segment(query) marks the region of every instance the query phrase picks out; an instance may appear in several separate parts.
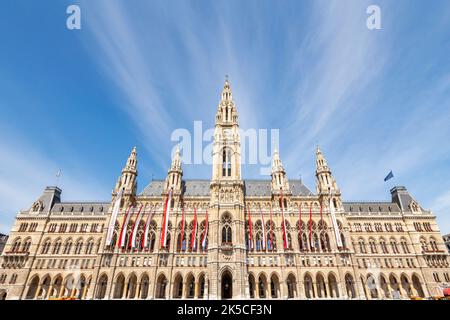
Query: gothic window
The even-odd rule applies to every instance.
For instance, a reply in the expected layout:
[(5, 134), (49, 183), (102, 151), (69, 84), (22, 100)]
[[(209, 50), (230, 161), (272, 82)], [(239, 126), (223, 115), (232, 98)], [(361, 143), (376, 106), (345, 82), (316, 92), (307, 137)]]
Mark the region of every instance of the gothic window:
[(430, 245), (432, 250), (434, 251), (438, 251), (438, 249), (436, 241), (434, 238), (430, 238)]
[(61, 240), (57, 240), (54, 245), (53, 252), (51, 253), (55, 254), (59, 254), (60, 253), (61, 245)]
[(26, 239), (23, 245), (22, 252), (26, 252), (25, 253), (29, 252), (29, 250), (31, 246), (31, 239)]
[(407, 242), (405, 239), (402, 239), (401, 242), (401, 246), (404, 253), (406, 254), (410, 253)]
[(357, 242), (359, 242), (359, 249), (360, 253), (364, 253), (363, 254), (367, 253), (366, 245), (363, 239), (361, 239)]
[(48, 254), (50, 247), (51, 244), (50, 239), (47, 239), (44, 243), (41, 253), (42, 254)]
[(94, 242), (91, 238), (91, 241), (90, 239), (86, 247), (86, 254), (92, 254), (93, 246), (94, 246)]
[(420, 240), (422, 251), (427, 252), (428, 250), (428, 245), (424, 238), (421, 238)]
[(227, 177), (231, 177), (231, 153), (230, 149), (223, 148), (222, 161), (222, 176)]
[(376, 254), (377, 252), (377, 247), (374, 239), (370, 239), (369, 242), (370, 250), (372, 254)]
[(75, 254), (80, 254), (82, 249), (83, 243), (82, 241), (78, 241), (75, 248)]
[(385, 254), (389, 253), (389, 251), (387, 247), (386, 243), (384, 239), (381, 239), (380, 242), (380, 246), (382, 250), (383, 253)]
[(396, 239), (391, 239), (390, 243), (391, 245), (391, 247), (393, 251), (393, 253), (397, 253), (398, 255), (399, 251), (398, 249), (397, 242), (394, 240)]
[(232, 221), (231, 217), (229, 213), (225, 213), (222, 217), (221, 221), (222, 225), (222, 244), (232, 244)]
[(69, 239), (66, 243), (65, 246), (63, 253), (64, 254), (70, 254), (72, 246), (72, 240)]
[(11, 252), (18, 252), (20, 249), (21, 244), (21, 240), (22, 239), (18, 238), (14, 241), (14, 243), (12, 247)]
[(276, 251), (277, 249), (276, 242), (276, 238), (275, 234), (272, 229), (272, 231), (267, 232), (267, 247), (269, 251)]

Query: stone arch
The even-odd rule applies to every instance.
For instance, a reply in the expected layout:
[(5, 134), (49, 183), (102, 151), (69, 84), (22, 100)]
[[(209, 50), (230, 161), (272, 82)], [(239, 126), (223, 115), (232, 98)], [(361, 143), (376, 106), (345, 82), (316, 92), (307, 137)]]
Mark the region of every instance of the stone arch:
[(136, 297), (137, 283), (137, 277), (135, 273), (131, 273), (128, 278), (127, 284), (127, 288), (125, 297), (128, 299), (133, 299)]
[(355, 283), (353, 276), (349, 273), (348, 272), (345, 276), (345, 283), (347, 294), (347, 296), (351, 299), (352, 299), (356, 298), (356, 294)]
[(419, 297), (425, 297), (425, 295), (423, 289), (422, 283), (420, 277), (415, 272), (412, 276), (412, 282), (413, 286), (417, 293)]
[(399, 282), (395, 274), (391, 273), (389, 276), (389, 284), (391, 288), (393, 295), (394, 299), (396, 295), (399, 298), (401, 293), (400, 290)]
[(327, 290), (326, 286), (325, 279), (324, 275), (320, 272), (319, 271), (316, 275), (316, 279), (317, 295), (318, 298), (327, 298)]
[(51, 288), (49, 297), (56, 298), (60, 297), (61, 291), (62, 290), (63, 278), (61, 274), (57, 274), (53, 279), (52, 288)]
[(105, 273), (101, 275), (98, 282), (98, 286), (96, 294), (96, 299), (104, 299), (106, 295), (107, 286), (108, 282), (108, 277)]
[(340, 297), (338, 285), (336, 275), (332, 272), (331, 271), (328, 275), (328, 282), (330, 297), (334, 298), (338, 298)]
[(263, 272), (261, 272), (258, 277), (257, 282), (258, 280), (258, 288), (259, 298), (264, 298), (264, 299), (268, 297), (268, 283), (266, 274)]
[(51, 285), (51, 278), (48, 274), (43, 277), (42, 278), (42, 279), (39, 291), (37, 295), (37, 298), (40, 299), (45, 299), (48, 297)]
[(231, 270), (227, 267), (226, 267), (222, 270), (220, 280), (221, 278), (221, 298), (224, 299), (232, 299), (233, 295), (233, 275)]
[(155, 290), (155, 297), (158, 299), (165, 299), (166, 297), (166, 293), (167, 281), (168, 283), (167, 278), (164, 273), (160, 273), (157, 279)]
[(198, 282), (198, 288), (196, 294), (197, 297), (203, 300), (205, 293), (206, 277), (204, 272), (201, 272), (198, 277), (197, 284)]
[(279, 277), (276, 272), (273, 272), (270, 277), (270, 297), (275, 299), (276, 298), (280, 298), (280, 293), (281, 295), (280, 288), (280, 284)]
[(180, 272), (177, 272), (174, 277), (173, 280), (173, 286), (172, 297), (175, 298), (182, 298), (183, 296), (183, 278)]
[(379, 297), (377, 282), (377, 280), (370, 272), (367, 276), (366, 281), (367, 288), (370, 295), (371, 299), (378, 299)]
[(114, 288), (113, 299), (120, 299), (123, 297), (125, 285), (125, 277), (123, 273), (119, 273), (119, 274), (120, 275), (116, 276), (115, 284)]
[(411, 283), (408, 277), (405, 273), (402, 273), (400, 277), (401, 284), (402, 288), (409, 298), (410, 297), (413, 295), (411, 284)]
[(185, 282), (186, 286), (185, 291), (186, 291), (185, 296), (186, 298), (190, 298), (191, 299), (195, 297), (195, 277), (193, 273), (191, 272), (184, 278), (186, 279)]
[(139, 287), (138, 297), (141, 299), (147, 299), (148, 295), (149, 285), (149, 277), (147, 273), (143, 273), (141, 276)]
[(39, 285), (39, 280), (40, 280), (38, 275), (34, 275), (31, 279), (28, 285), (28, 290), (26, 295), (26, 299), (34, 299), (36, 296)]
[(313, 278), (311, 274), (310, 273), (306, 273), (304, 276), (304, 284), (305, 294), (306, 298), (310, 299), (315, 298), (315, 294)]
[(293, 273), (289, 273), (286, 279), (287, 294), (287, 298), (290, 299), (292, 299), (299, 295), (297, 295), (297, 283), (295, 275)]
[(249, 287), (249, 292), (250, 298), (254, 298), (256, 297), (255, 293), (256, 289), (256, 285), (255, 276), (250, 272), (248, 277)]

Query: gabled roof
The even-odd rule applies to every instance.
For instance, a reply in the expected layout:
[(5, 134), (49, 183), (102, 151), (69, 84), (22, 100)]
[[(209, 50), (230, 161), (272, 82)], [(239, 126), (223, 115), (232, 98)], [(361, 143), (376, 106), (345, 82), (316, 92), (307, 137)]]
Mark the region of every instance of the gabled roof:
[[(182, 184), (183, 190), (185, 196), (209, 196), (210, 192), (210, 180), (183, 180)], [(271, 196), (271, 180), (244, 180), (245, 194), (247, 196)], [(140, 194), (140, 196), (159, 196), (162, 194), (165, 180), (153, 180)], [(312, 192), (303, 184), (301, 180), (290, 180), (289, 182), (291, 191), (294, 196), (305, 196), (312, 195)]]

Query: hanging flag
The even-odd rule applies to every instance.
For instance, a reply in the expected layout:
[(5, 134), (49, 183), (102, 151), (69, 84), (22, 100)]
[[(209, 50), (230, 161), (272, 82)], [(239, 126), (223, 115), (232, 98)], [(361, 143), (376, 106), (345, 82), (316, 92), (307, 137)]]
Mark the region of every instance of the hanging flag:
[(285, 251), (288, 247), (287, 238), (286, 226), (284, 214), (284, 208), (283, 193), (281, 187), (280, 189), (280, 196), (281, 204), (282, 222), (283, 240), (283, 244)]
[(249, 232), (249, 240), (250, 244), (249, 246), (250, 250), (253, 250), (253, 244), (252, 233), (252, 229), (251, 214), (250, 209), (251, 208), (247, 207), (248, 215)]
[(195, 251), (196, 250), (196, 246), (197, 230), (197, 209), (195, 206), (194, 211), (194, 215), (193, 230), (191, 236), (191, 251)]
[(311, 249), (315, 248), (314, 247), (314, 245), (312, 241), (312, 223), (313, 225), (312, 216), (312, 202), (310, 203), (310, 207), (309, 224), (309, 240)]
[(167, 240), (168, 224), (170, 217), (171, 206), (172, 192), (173, 189), (171, 188), (167, 197), (166, 198), (164, 206), (164, 210), (162, 227), (161, 244), (161, 248), (165, 248), (167, 244)]
[(112, 238), (114, 231), (115, 225), (120, 208), (121, 198), (122, 200), (123, 189), (121, 189), (116, 196), (111, 216), (109, 223), (107, 235), (105, 245), (107, 246), (111, 245)]
[(136, 240), (137, 232), (139, 228), (139, 226), (143, 213), (144, 211), (145, 213), (145, 209), (143, 210), (141, 209), (145, 206), (142, 204), (138, 212), (138, 215), (135, 222), (134, 223), (131, 236), (130, 235), (129, 246), (133, 249), (135, 249), (136, 245)]
[(205, 229), (203, 234), (202, 243), (203, 250), (205, 250), (207, 245), (207, 241), (208, 227), (208, 211), (206, 208), (206, 216)]
[(299, 227), (298, 225), (299, 229), (299, 237), (301, 245), (301, 248), (299, 249), (303, 249), (304, 243), (303, 245), (302, 230), (302, 217), (301, 206), (301, 202), (299, 205)]
[(343, 247), (342, 240), (340, 236), (339, 228), (337, 222), (335, 214), (334, 205), (332, 201), (332, 198), (330, 193), (329, 199), (330, 213), (332, 221), (334, 231), (336, 239), (337, 245), (339, 247)]
[(183, 202), (182, 210), (182, 214), (181, 231), (181, 237), (180, 242), (181, 240), (180, 246), (182, 252), (183, 250), (184, 252), (185, 248), (183, 248), (184, 235), (185, 223), (185, 211), (184, 204)]
[(154, 209), (149, 211), (149, 215), (148, 215), (145, 227), (144, 238), (142, 239), (143, 243), (143, 248), (147, 250), (149, 245), (148, 240), (149, 227), (151, 223), (151, 221), (156, 209), (156, 205), (154, 208)]
[(262, 238), (263, 242), (263, 246), (262, 249), (265, 250), (266, 248), (266, 239), (265, 224), (263, 212), (262, 211), (260, 206), (259, 210), (260, 208), (260, 213), (262, 222), (262, 226), (263, 240)]
[(384, 178), (384, 182), (385, 182), (394, 177), (392, 170), (388, 173), (388, 175)]
[(133, 214), (131, 213), (130, 215), (130, 211), (133, 206), (131, 205), (130, 205), (126, 213), (122, 227), (119, 240), (118, 245), (119, 248), (123, 248), (125, 246), (125, 242), (127, 230), (128, 225), (130, 217)]
[(270, 207), (270, 246), (272, 251), (274, 250), (273, 235), (273, 228), (272, 211), (272, 207)]

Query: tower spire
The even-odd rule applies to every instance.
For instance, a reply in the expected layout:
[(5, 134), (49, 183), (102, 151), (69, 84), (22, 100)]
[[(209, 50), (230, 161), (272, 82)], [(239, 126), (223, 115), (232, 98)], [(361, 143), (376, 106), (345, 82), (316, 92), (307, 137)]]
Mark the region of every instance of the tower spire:
[(320, 148), (317, 144), (316, 153), (316, 181), (317, 193), (320, 195), (326, 195), (331, 193), (334, 194), (340, 194), (340, 192), (336, 182), (333, 176), (325, 158)]
[(133, 197), (136, 195), (137, 187), (137, 177), (138, 173), (137, 168), (137, 154), (136, 147), (133, 148), (129, 156), (123, 169), (122, 170), (121, 175), (118, 179), (113, 193), (119, 192), (119, 190), (123, 190), (125, 196)]
[(281, 188), (282, 189), (284, 193), (289, 191), (289, 185), (283, 165), (279, 155), (278, 149), (276, 147), (275, 149), (272, 158), (272, 171), (271, 175), (272, 177), (272, 191), (275, 193), (279, 192)]
[(175, 194), (179, 193), (181, 192), (181, 188), (182, 176), (183, 175), (181, 158), (179, 145), (177, 145), (176, 150), (173, 156), (172, 160), (171, 165), (168, 171), (168, 175), (166, 179), (165, 190), (165, 194), (171, 188), (173, 188)]
[(228, 77), (228, 75), (226, 75), (225, 82), (222, 92), (222, 101), (232, 101), (232, 93)]

